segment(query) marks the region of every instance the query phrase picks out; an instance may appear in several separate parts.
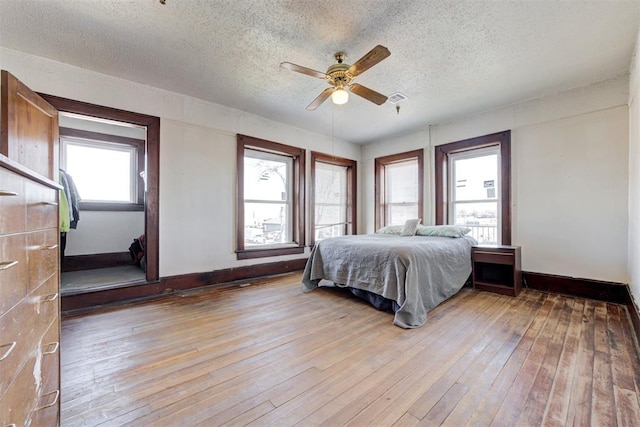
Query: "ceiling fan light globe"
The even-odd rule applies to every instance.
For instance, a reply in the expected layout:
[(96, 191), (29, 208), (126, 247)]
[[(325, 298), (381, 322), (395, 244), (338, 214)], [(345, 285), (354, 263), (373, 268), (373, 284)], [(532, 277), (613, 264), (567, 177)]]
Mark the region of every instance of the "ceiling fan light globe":
[(332, 93), (331, 98), (332, 96), (332, 102), (337, 105), (342, 105), (348, 102), (349, 95), (348, 92), (343, 89), (337, 89)]

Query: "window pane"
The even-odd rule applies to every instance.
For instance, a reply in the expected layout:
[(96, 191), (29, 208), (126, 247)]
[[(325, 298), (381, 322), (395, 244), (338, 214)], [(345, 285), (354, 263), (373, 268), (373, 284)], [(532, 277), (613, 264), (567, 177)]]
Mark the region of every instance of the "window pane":
[(329, 203), (346, 204), (346, 189), (347, 169), (346, 167), (317, 162), (315, 170), (316, 171), (315, 184), (315, 196), (316, 202), (325, 203)]
[(253, 200), (288, 201), (288, 188), (291, 159), (284, 156), (269, 155), (263, 154), (273, 158), (269, 159), (245, 156), (244, 161), (244, 196), (245, 200)]
[(454, 173), (455, 185), (453, 189), (453, 198), (455, 201), (476, 200), (487, 200), (496, 199), (498, 194), (498, 154), (491, 154), (478, 157), (454, 159)]
[(418, 161), (415, 159), (407, 161), (390, 164), (385, 166), (385, 199), (387, 203), (400, 203), (411, 202), (416, 203), (419, 199), (418, 190), (419, 186), (418, 181)]
[(83, 202), (84, 201), (127, 202), (136, 202), (132, 187), (133, 161), (134, 154), (132, 149), (123, 149), (91, 146), (67, 142), (65, 146), (66, 170), (73, 178)]
[(386, 217), (388, 218), (387, 225), (402, 225), (409, 219), (413, 219), (418, 218), (418, 204), (417, 203), (413, 204), (393, 205), (387, 205), (387, 210)]
[(455, 224), (465, 226), (471, 228), (471, 235), (480, 243), (498, 244), (498, 202), (488, 202), (486, 203), (457, 203), (454, 205), (455, 217)]
[(320, 162), (316, 162), (315, 169), (315, 236), (316, 240), (320, 240), (324, 238), (344, 235), (346, 231), (347, 211), (347, 167), (328, 164)]
[(385, 165), (385, 200), (387, 201), (386, 208), (386, 225), (402, 225), (407, 219), (418, 218), (419, 185), (418, 178), (418, 162), (415, 158), (411, 160)]
[(245, 203), (245, 246), (251, 246), (292, 242), (292, 238), (290, 234), (290, 222), (291, 214), (287, 204), (279, 203)]

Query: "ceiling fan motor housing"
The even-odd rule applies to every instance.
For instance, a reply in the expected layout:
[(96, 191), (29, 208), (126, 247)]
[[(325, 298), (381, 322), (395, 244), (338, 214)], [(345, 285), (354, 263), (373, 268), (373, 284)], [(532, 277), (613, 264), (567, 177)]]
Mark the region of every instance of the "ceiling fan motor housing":
[(326, 73), (326, 78), (329, 83), (334, 86), (341, 88), (348, 86), (353, 78), (353, 76), (347, 71), (350, 65), (342, 63), (337, 63), (339, 64), (334, 64), (329, 67)]

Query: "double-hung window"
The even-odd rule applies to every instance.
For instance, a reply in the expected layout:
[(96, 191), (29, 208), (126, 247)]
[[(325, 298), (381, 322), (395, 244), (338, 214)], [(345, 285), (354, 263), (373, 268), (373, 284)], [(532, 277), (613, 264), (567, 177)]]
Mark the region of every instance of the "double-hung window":
[(423, 218), (423, 149), (407, 152), (375, 159), (375, 228), (391, 225), (403, 225), (407, 219)]
[(471, 228), (471, 234), (480, 244), (511, 244), (510, 185), (510, 131), (497, 133), (441, 145), (435, 148), (436, 214), (436, 223), (461, 225)]
[(311, 226), (312, 231), (311, 246), (316, 241), (324, 238), (356, 233), (357, 228), (356, 221), (356, 162), (348, 159), (311, 152), (311, 172), (312, 184), (311, 211), (313, 212)]
[(499, 206), (500, 202), (500, 154), (498, 145), (490, 147), (454, 153), (449, 156), (449, 194), (450, 204), (448, 224), (463, 225), (471, 229), (471, 234), (479, 243), (496, 244), (501, 241), (500, 214)]
[(304, 150), (298, 148), (246, 136), (238, 135), (238, 158), (237, 253), (239, 259), (296, 253), (301, 253), (303, 249), (304, 160)]

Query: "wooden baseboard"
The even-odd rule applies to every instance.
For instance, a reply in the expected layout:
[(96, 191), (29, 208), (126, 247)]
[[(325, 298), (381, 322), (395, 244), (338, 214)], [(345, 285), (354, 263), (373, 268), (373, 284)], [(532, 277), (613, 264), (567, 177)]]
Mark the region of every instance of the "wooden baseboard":
[(528, 272), (522, 272), (524, 282), (527, 287), (538, 290), (592, 299), (626, 305), (630, 297), (629, 291), (627, 285), (621, 283), (601, 281), (540, 273)]
[(640, 343), (640, 313), (631, 295), (630, 289), (626, 284), (554, 275), (540, 273), (526, 272), (522, 271), (523, 277), (526, 286), (533, 289), (573, 296), (588, 298), (618, 304), (625, 305), (629, 314), (632, 325), (635, 333), (636, 343)]
[(629, 314), (632, 325), (635, 332), (636, 340), (636, 344), (640, 349), (640, 311), (634, 300), (629, 293), (629, 300), (627, 304), (627, 310)]
[(165, 277), (156, 282), (138, 284), (110, 289), (65, 296), (61, 297), (61, 309), (66, 314), (73, 314), (74, 312), (85, 311), (101, 306), (120, 303), (130, 302), (135, 300), (157, 298), (183, 290), (232, 282), (297, 271), (304, 269), (306, 258), (292, 260), (217, 270), (209, 272), (197, 273)]
[(132, 264), (131, 255), (127, 252), (120, 252), (116, 253), (105, 253), (84, 255), (68, 256), (64, 257), (61, 264), (61, 271), (66, 272), (95, 269), (100, 268), (106, 268)]

